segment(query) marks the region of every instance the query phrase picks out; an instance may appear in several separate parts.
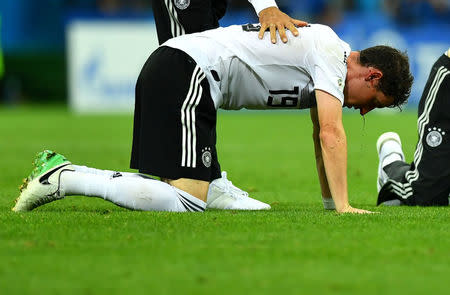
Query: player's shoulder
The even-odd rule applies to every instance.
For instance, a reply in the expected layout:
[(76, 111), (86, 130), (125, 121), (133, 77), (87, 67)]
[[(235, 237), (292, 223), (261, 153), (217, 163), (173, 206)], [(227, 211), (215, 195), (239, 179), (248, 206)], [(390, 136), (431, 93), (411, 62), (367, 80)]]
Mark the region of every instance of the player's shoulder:
[(334, 32), (331, 27), (330, 27), (326, 25), (317, 23), (312, 23), (314, 24), (310, 24), (306, 27), (309, 27), (314, 30), (318, 31), (327, 32)]
[[(304, 28), (303, 32), (309, 36), (308, 38), (313, 41), (317, 49), (323, 49), (326, 51), (332, 51), (337, 50), (341, 51), (343, 49), (347, 51), (349, 49), (349, 45), (338, 36), (331, 27), (321, 24), (311, 24)], [(300, 35), (303, 33), (300, 30)]]
[(329, 58), (334, 57), (345, 62), (345, 58), (342, 56), (348, 56), (351, 50), (350, 46), (337, 35), (329, 26), (318, 24), (311, 25), (314, 30), (313, 35), (314, 33), (315, 44), (318, 54), (323, 54)]
[(335, 40), (340, 40), (339, 36), (338, 36), (332, 28), (326, 25), (320, 24), (309, 24), (310, 28), (314, 34), (318, 39), (321, 39), (330, 41), (334, 39)]

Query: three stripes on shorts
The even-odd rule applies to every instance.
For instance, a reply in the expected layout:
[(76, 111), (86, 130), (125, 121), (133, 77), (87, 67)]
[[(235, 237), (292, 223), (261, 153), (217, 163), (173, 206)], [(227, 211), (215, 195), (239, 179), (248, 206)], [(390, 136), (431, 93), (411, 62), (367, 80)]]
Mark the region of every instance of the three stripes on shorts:
[[(183, 103), (181, 111), (182, 137), (182, 155), (181, 166), (183, 167), (196, 168), (196, 140), (195, 117), (195, 110), (200, 101), (203, 91), (203, 89), (200, 84), (205, 77), (205, 75), (199, 66), (197, 65), (194, 70), (190, 83), (190, 87), (187, 95)], [(185, 30), (178, 19), (178, 15), (173, 3), (173, 0), (164, 0), (169, 16), (172, 36), (175, 37), (185, 34)]]
[(196, 123), (195, 112), (196, 108), (200, 102), (204, 90), (200, 84), (205, 77), (204, 73), (198, 65), (196, 65), (190, 83), (189, 89), (186, 97), (183, 103), (181, 110), (182, 138), (182, 152), (181, 167), (185, 167), (196, 168), (196, 134), (195, 121)]

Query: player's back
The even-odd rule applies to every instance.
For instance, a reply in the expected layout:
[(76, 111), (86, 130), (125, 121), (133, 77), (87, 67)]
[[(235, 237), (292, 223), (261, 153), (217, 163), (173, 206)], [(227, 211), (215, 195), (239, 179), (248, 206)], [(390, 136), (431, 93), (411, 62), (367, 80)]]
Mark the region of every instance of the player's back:
[(326, 64), (327, 70), (338, 76), (341, 81), (345, 79), (346, 68), (344, 62), (344, 55), (349, 53), (350, 49), (347, 44), (341, 41), (329, 27), (321, 25), (313, 25), (303, 28), (299, 28), (300, 36), (295, 38), (288, 30), (288, 43), (282, 43), (272, 44), (266, 40), (258, 40), (259, 25), (237, 25), (184, 36), (170, 40), (163, 45), (178, 48), (189, 54), (202, 68), (205, 72), (211, 85), (211, 93), (217, 107), (228, 109), (250, 108), (259, 109), (276, 107), (309, 108), (314, 101), (314, 94), (316, 71), (317, 64)]

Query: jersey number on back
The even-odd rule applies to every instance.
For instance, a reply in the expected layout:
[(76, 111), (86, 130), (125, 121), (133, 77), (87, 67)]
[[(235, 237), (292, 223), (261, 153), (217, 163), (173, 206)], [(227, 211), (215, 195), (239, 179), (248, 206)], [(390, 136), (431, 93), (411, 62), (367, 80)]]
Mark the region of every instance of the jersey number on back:
[[(268, 97), (267, 106), (274, 107), (281, 107), (285, 108), (290, 107), (297, 107), (298, 101), (299, 87), (295, 86), (293, 90), (269, 90), (270, 95)], [(294, 95), (292, 96), (285, 96), (287, 95)]]

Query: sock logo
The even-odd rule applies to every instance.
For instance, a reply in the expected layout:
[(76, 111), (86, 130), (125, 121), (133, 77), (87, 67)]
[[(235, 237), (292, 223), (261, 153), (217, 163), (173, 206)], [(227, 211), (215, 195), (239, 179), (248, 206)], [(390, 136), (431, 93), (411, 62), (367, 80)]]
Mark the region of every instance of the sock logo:
[(122, 177), (122, 174), (119, 172), (114, 172), (114, 175), (113, 173), (112, 178)]
[(205, 167), (209, 168), (211, 166), (212, 158), (211, 149), (210, 147), (206, 147), (202, 149), (202, 154), (201, 158), (203, 163)]
[(442, 143), (443, 135), (447, 134), (444, 132), (446, 131), (442, 131), (441, 128), (433, 127), (432, 128), (428, 128), (428, 135), (426, 136), (426, 140), (427, 144), (431, 147), (435, 147), (439, 146)]

